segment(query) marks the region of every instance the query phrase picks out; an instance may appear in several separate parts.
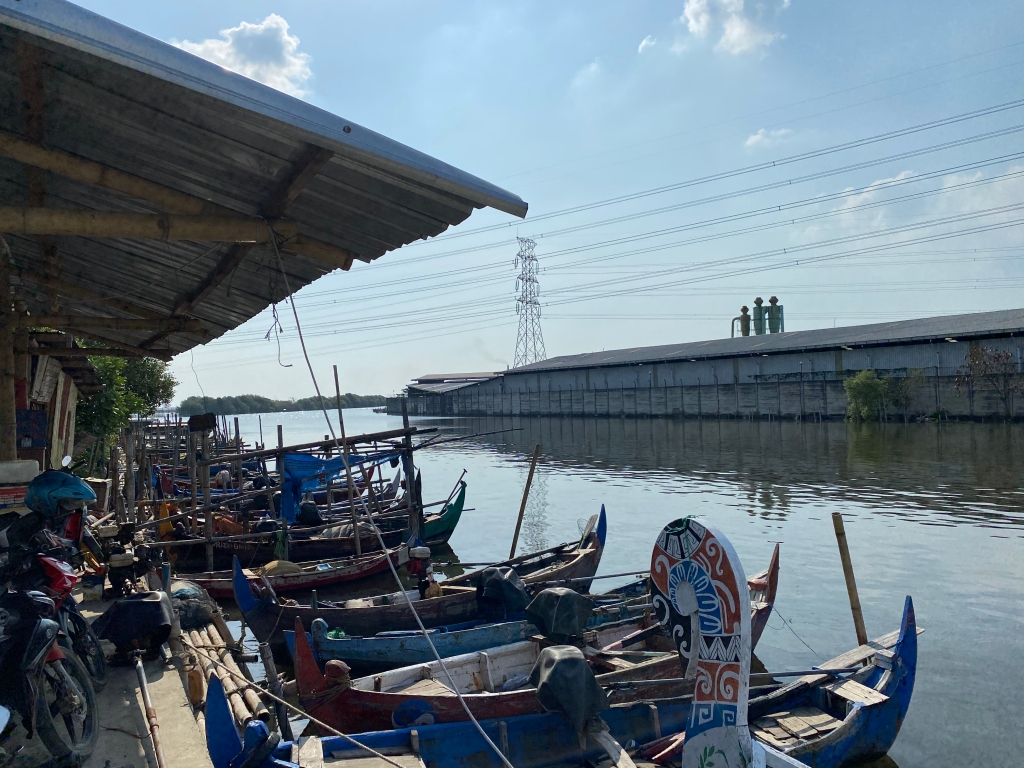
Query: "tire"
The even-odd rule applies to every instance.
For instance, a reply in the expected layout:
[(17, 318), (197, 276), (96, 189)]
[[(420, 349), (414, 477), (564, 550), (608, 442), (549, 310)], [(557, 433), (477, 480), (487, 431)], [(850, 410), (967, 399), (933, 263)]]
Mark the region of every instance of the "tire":
[[(96, 695), (87, 669), (74, 653), (64, 649), (65, 659), (46, 663), (41, 677), (35, 715), (35, 728), (43, 744), (54, 757), (61, 758), (67, 757), (84, 758), (91, 754), (97, 741), (99, 728)], [(70, 691), (61, 668), (71, 680), (78, 692)], [(60, 712), (63, 704), (70, 710), (65, 713)]]
[(77, 608), (67, 608), (67, 628), (68, 636), (61, 640), (62, 647), (66, 649), (70, 648), (86, 668), (92, 680), (94, 690), (101, 691), (107, 682), (107, 664), (106, 657), (99, 639), (86, 619), (78, 612)]

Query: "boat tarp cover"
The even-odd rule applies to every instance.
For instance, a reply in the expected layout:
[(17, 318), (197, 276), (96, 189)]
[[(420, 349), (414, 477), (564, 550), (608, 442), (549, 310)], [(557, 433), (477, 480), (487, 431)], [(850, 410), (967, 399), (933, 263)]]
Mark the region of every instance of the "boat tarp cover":
[(558, 587), (546, 589), (539, 593), (526, 608), (527, 619), (537, 626), (545, 636), (574, 637), (581, 636), (592, 614), (595, 605), (593, 601), (568, 588)]
[(521, 613), (529, 601), (529, 597), (522, 579), (512, 568), (503, 566), (492, 566), (484, 569), (478, 578), (476, 600), (483, 618), (490, 621), (505, 620), (511, 615)]
[[(344, 456), (326, 459), (300, 453), (285, 453), (284, 458), (284, 477), (281, 490), (281, 514), (291, 523), (295, 522), (299, 509), (299, 504), (304, 493), (315, 490), (328, 482), (338, 480), (346, 470)], [(367, 455), (349, 455), (350, 466), (371, 465), (387, 462), (399, 454), (390, 452)]]
[(541, 651), (529, 677), (529, 683), (537, 688), (537, 698), (546, 711), (561, 713), (567, 717), (577, 733), (582, 733), (588, 719), (609, 708), (607, 696), (597, 681), (581, 650), (573, 646), (561, 645), (547, 647)]

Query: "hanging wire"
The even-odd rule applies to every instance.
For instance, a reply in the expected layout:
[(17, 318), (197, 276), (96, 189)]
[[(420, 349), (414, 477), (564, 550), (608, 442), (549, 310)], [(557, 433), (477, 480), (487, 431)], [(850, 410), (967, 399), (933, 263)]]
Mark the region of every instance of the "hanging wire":
[[(401, 580), (385, 545), (382, 535), (366, 505), (365, 499), (359, 498), (363, 513), (374, 532), (396, 583), (417, 624), (468, 717), (487, 744), (501, 760), (505, 768), (515, 768), (512, 764), (486, 733), (470, 709), (446, 665), (437, 650)], [(273, 231), (271, 223), (267, 221), (267, 226), (271, 228), (272, 235), (271, 240), (288, 295), (292, 296), (291, 305), (303, 354), (326, 421), (337, 449), (340, 443), (330, 418), (327, 413), (317, 380), (311, 364), (303, 337), (296, 306), (281, 259), (277, 233)], [(411, 478), (408, 489), (412, 491)]]

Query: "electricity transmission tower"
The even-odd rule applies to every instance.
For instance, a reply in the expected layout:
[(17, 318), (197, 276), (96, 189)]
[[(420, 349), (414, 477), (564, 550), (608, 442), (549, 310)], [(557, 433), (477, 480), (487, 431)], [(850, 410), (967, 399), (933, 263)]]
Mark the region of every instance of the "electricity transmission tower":
[(518, 367), (547, 359), (540, 322), (541, 310), (538, 299), (539, 291), (537, 274), (538, 270), (538, 262), (535, 252), (536, 242), (527, 238), (518, 238), (519, 250), (514, 265), (521, 268), (517, 284), (518, 297), (516, 307), (519, 321), (516, 348), (513, 367)]

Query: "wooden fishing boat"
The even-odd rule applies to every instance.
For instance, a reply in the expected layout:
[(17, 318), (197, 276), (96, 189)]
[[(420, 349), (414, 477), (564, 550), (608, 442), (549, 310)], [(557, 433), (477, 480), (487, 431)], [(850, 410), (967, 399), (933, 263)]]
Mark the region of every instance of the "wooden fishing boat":
[[(332, 659), (345, 661), (356, 673), (365, 674), (415, 664), (432, 662), (435, 658), (428, 642), (419, 631), (384, 632), (368, 637), (357, 636), (331, 637), (327, 623), (315, 619), (311, 624), (310, 643), (319, 667)], [(480, 621), (431, 629), (431, 639), (442, 659), (525, 640), (538, 631), (530, 622), (522, 621), (491, 623)], [(630, 617), (648, 609), (646, 579), (604, 593), (588, 595), (598, 606), (589, 624), (592, 628)], [(756, 646), (773, 606), (778, 586), (779, 548), (776, 544), (768, 569), (748, 579), (751, 597), (752, 648)], [(644, 638), (648, 650), (675, 651), (675, 645), (668, 635), (658, 633)], [(286, 629), (285, 638), (293, 659), (293, 633)], [(615, 643), (606, 636), (605, 643)]]
[[(585, 592), (589, 590), (599, 562), (607, 536), (607, 519), (603, 504), (600, 513), (589, 518), (578, 543), (565, 543), (534, 553), (493, 564), (500, 567), (511, 567), (525, 580), (533, 584), (545, 584), (549, 586), (568, 586), (579, 592)], [(445, 581), (446, 585), (461, 586), (475, 586), (480, 571), (473, 571)], [(596, 546), (587, 544), (596, 535)]]
[[(386, 755), (400, 765), (416, 768), (503, 768), (503, 764), (483, 739), (472, 722), (454, 722), (435, 725), (418, 725), (412, 728), (364, 733), (354, 737), (359, 743)], [(480, 721), (480, 727), (516, 768), (542, 768), (563, 763), (578, 765), (588, 759), (593, 765), (606, 753), (603, 746), (589, 737), (581, 750), (580, 737), (561, 714), (534, 714), (502, 719)], [(256, 719), (247, 726), (244, 746), (235, 728), (220, 681), (214, 675), (209, 685), (206, 709), (206, 738), (213, 768), (232, 768), (244, 764), (253, 768), (298, 768), (291, 760), (300, 750), (300, 743), (282, 741), (275, 746), (265, 725)], [(685, 725), (691, 706), (688, 698), (674, 700), (615, 705), (600, 715), (617, 742), (645, 744)], [(387, 768), (387, 763), (372, 758), (344, 737), (310, 738), (302, 743), (303, 753), (315, 756), (331, 755), (333, 768), (341, 768), (347, 764), (355, 768)]]
[[(341, 628), (347, 635), (372, 636), (379, 632), (417, 629), (415, 618), (401, 592), (345, 601), (337, 604), (321, 601), (316, 607), (280, 600), (265, 591), (259, 597), (255, 596), (236, 559), (233, 580), (235, 599), (246, 621), (260, 642), (268, 642), (278, 658), (288, 660), (283, 630), (292, 627), (296, 617), (300, 618), (305, 629), (309, 629), (316, 618), (323, 618), (330, 628)], [(565, 557), (550, 561), (541, 559), (531, 564), (519, 566), (519, 574), (527, 585), (538, 584), (543, 588), (551, 579), (567, 578), (570, 572), (576, 577), (592, 577), (598, 568), (607, 530), (607, 522), (603, 511), (588, 522), (586, 536), (564, 553)], [(418, 591), (408, 592), (425, 627), (429, 628), (473, 621), (480, 618), (475, 586), (441, 582), (442, 596), (421, 600)]]
[[(893, 745), (908, 711), (916, 677), (917, 637), (923, 630), (916, 625), (912, 599), (907, 596), (900, 629), (822, 663), (817, 667), (824, 670), (857, 670), (850, 674), (811, 673), (793, 682), (749, 699), (747, 713), (750, 734), (753, 739), (799, 765), (809, 765), (818, 768), (846, 768), (882, 758)], [(685, 743), (685, 729), (639, 750), (640, 756), (665, 764), (678, 755), (680, 744)]]
[[(326, 659), (313, 653), (332, 644), (325, 623), (317, 619), (312, 628), (313, 646), (305, 632), (290, 633), (298, 691), (311, 715), (344, 732), (406, 726), (414, 721), (431, 723), (468, 719), (455, 691), (464, 695), (474, 716), (481, 718), (505, 717), (542, 712), (533, 690), (525, 687), (525, 681), (542, 648), (551, 644), (532, 632), (532, 639), (506, 644), (497, 643), (483, 651), (461, 653), (445, 660), (445, 666), (455, 682), (455, 689), (430, 650), (428, 661), (352, 681), (332, 679), (332, 669), (328, 665), (326, 677), (320, 670)], [(680, 677), (682, 669), (674, 641), (661, 635), (660, 626), (648, 614), (604, 625), (597, 623), (583, 636), (589, 647), (584, 651), (601, 684)], [(768, 573), (778, 573), (778, 546), (768, 570), (748, 580), (748, 585), (765, 583)], [(760, 595), (749, 604), (752, 619), (765, 609)], [(625, 689), (616, 698), (621, 701), (637, 696), (637, 689)], [(677, 695), (689, 690), (676, 685), (659, 693)], [(413, 638), (407, 636), (400, 639), (405, 643)]]
[[(249, 584), (268, 583), (276, 594), (304, 590), (319, 589), (336, 584), (358, 580), (389, 570), (385, 553), (378, 552), (364, 556), (321, 561), (292, 563), (298, 570), (290, 573), (264, 574), (259, 570), (241, 569)], [(233, 596), (233, 570), (183, 574), (187, 579), (196, 583), (207, 591), (213, 598), (228, 598)], [(392, 561), (397, 568), (409, 561), (409, 547), (404, 544), (388, 551)]]
[(900, 630), (821, 664), (822, 669), (843, 669), (867, 662), (866, 666), (848, 677), (837, 678), (822, 674), (806, 676), (776, 691), (749, 701), (748, 716), (752, 736), (807, 765), (841, 768), (880, 758), (891, 748), (905, 719), (913, 692), (916, 674), (918, 630), (911, 596), (907, 596)]
[[(356, 533), (352, 531), (351, 522), (339, 523), (337, 528), (290, 526), (288, 533), (288, 558), (296, 562), (328, 560), (356, 555)], [(251, 565), (262, 565), (278, 558), (277, 549), (278, 532), (269, 532), (264, 538), (230, 541), (217, 541), (213, 542), (215, 566), (230, 567), (233, 556)], [(465, 482), (453, 502), (443, 506), (440, 511), (424, 515), (424, 543), (428, 546), (439, 546), (447, 543), (461, 518), (465, 501)], [(373, 517), (387, 549), (396, 548), (408, 539), (408, 514), (398, 511), (394, 514)], [(178, 572), (200, 571), (205, 564), (205, 542), (197, 537), (195, 546), (181, 546), (176, 554)], [(380, 551), (380, 542), (370, 526), (365, 521), (357, 526), (361, 553)]]

